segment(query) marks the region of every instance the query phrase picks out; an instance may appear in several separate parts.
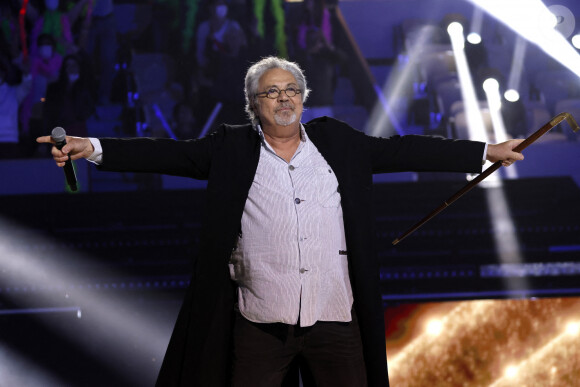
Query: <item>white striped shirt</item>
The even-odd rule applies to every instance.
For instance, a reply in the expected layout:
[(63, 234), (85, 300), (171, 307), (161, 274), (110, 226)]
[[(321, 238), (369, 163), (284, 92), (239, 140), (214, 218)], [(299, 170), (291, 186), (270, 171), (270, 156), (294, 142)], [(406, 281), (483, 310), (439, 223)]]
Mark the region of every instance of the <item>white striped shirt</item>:
[(309, 327), (317, 321), (351, 321), (351, 310), (353, 299), (348, 269), (341, 199), (335, 174), (301, 127), (302, 140), (290, 163), (279, 157), (265, 139), (259, 126), (262, 143), (258, 167), (250, 189), (241, 221), (241, 230), (237, 246), (230, 259), (230, 276), (238, 285), (238, 307), (242, 315), (250, 321), (265, 323), (278, 322)]

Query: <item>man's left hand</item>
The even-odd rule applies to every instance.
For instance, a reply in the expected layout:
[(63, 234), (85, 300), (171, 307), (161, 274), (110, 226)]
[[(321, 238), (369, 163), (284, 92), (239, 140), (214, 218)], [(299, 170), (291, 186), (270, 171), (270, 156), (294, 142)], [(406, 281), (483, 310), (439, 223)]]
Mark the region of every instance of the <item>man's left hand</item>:
[(513, 139), (497, 144), (488, 144), (486, 159), (493, 163), (501, 160), (504, 167), (510, 166), (512, 164), (516, 161), (523, 160), (524, 158), (523, 154), (512, 150), (525, 140), (521, 139)]

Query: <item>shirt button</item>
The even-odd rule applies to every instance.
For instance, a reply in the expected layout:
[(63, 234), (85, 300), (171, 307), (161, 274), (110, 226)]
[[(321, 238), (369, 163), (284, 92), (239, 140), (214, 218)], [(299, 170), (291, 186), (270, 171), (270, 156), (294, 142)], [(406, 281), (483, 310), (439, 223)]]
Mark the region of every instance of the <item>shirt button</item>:
[(301, 274), (305, 273), (307, 270), (305, 268), (301, 268), (300, 271)]
[(296, 168), (292, 165), (289, 166), (290, 171), (292, 171)]
[(300, 204), (301, 203), (301, 199), (297, 198), (294, 199), (296, 200), (294, 200), (296, 204)]

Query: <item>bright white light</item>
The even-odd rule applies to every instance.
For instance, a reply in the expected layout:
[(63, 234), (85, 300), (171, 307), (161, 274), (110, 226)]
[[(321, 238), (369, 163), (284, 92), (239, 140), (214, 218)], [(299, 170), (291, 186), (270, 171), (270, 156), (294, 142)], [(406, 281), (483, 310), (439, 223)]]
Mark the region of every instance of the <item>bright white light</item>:
[(557, 367), (553, 366), (551, 369), (551, 373), (553, 374), (557, 373)]
[(478, 44), (482, 41), (481, 34), (484, 13), (480, 8), (474, 7), (472, 16), (471, 21), (470, 32), (467, 37), (467, 40), (472, 44)]
[(477, 141), (488, 142), (485, 126), (477, 98), (464, 49), (464, 43), (463, 28), (460, 23), (454, 22), (449, 25), (448, 30), (452, 45), (459, 80), (461, 89), (461, 93), (465, 108), (465, 114), (467, 121), (468, 139)]
[[(502, 105), (500, 96), (499, 91), (499, 83), (496, 79), (492, 78), (487, 78), (483, 84), (483, 88), (486, 94), (488, 102), (489, 109), (492, 111), (499, 111)], [(496, 142), (502, 141), (496, 138)], [(492, 121), (493, 123), (493, 116)]]
[(580, 49), (580, 35), (576, 35), (572, 37), (571, 41), (575, 48)]
[(449, 24), (447, 30), (450, 35), (462, 35), (463, 33), (463, 29), (462, 25), (458, 22), (453, 22)]
[(569, 323), (566, 328), (566, 332), (571, 335), (578, 335), (580, 332), (580, 324), (576, 323)]
[(439, 320), (431, 320), (427, 325), (427, 332), (431, 335), (435, 336), (440, 334), (442, 331), (443, 327), (443, 323)]
[(519, 100), (520, 99), (520, 95), (517, 90), (511, 89), (507, 90), (506, 91), (504, 94), (505, 99), (510, 102), (515, 102)]
[[(576, 74), (580, 76), (580, 56), (577, 52), (560, 32), (553, 28), (554, 15), (548, 9), (540, 0), (513, 0), (509, 1), (501, 0), (469, 0), (474, 4), (481, 8), (529, 41), (539, 46), (542, 50)], [(547, 24), (550, 20), (552, 24)]]
[(552, 28), (555, 28), (558, 24), (558, 17), (555, 15), (551, 13), (548, 15), (546, 15), (545, 23)]
[(518, 373), (518, 371), (517, 367), (513, 366), (510, 366), (506, 369), (505, 374), (506, 377), (511, 379), (516, 377)]
[(477, 44), (481, 43), (482, 39), (480, 34), (473, 32), (469, 34), (468, 33), (467, 40), (468, 42), (472, 44)]
[[(508, 90), (515, 90), (519, 89), (522, 74), (526, 48), (527, 48), (527, 41), (518, 35), (516, 39), (513, 57), (510, 70), (508, 83), (507, 86)], [(518, 98), (519, 100), (519, 93)]]
[(492, 78), (487, 78), (483, 83), (483, 87), (485, 92), (489, 93), (496, 92), (499, 90), (499, 83), (496, 79)]

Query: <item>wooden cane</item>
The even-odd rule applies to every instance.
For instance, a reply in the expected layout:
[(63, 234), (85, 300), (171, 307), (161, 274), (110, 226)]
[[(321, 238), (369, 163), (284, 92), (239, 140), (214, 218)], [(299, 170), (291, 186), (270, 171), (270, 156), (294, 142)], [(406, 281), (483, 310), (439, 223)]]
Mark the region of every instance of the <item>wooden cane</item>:
[[(446, 208), (477, 185), (492, 173), (494, 172), (502, 166), (502, 160), (496, 162), (450, 197), (446, 200), (438, 207), (410, 228), (404, 233), (392, 242), (393, 245), (396, 245)], [(571, 114), (565, 112), (559, 114), (526, 139), (512, 150), (516, 152), (520, 152), (530, 145), (565, 119), (568, 123), (574, 132), (577, 132), (580, 128)]]

